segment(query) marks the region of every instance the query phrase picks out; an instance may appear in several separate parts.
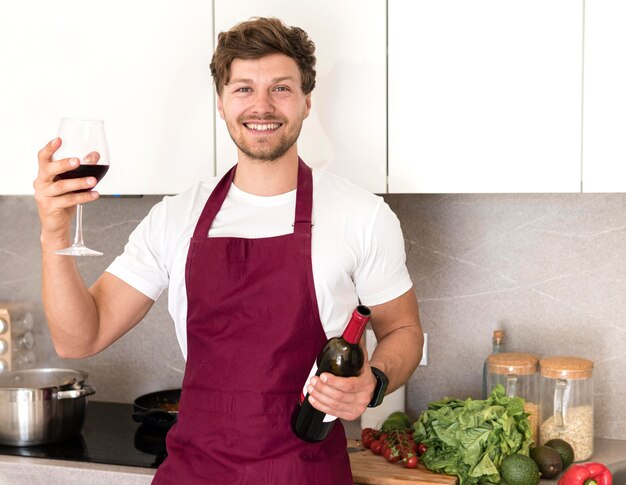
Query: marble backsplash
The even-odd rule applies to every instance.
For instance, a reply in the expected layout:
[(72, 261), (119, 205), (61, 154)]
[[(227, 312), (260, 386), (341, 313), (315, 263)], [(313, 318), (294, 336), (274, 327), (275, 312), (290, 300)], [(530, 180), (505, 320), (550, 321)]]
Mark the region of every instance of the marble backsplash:
[[(574, 355), (594, 360), (596, 434), (605, 438), (626, 439), (626, 385), (626, 310), (621, 301), (626, 295), (626, 194), (474, 194), (470, 195), (389, 195), (384, 197), (401, 220), (407, 247), (407, 261), (419, 301), (422, 324), (429, 337), (428, 365), (419, 367), (407, 385), (407, 411), (415, 418), (428, 402), (446, 396), (480, 398), (482, 362), (490, 350), (492, 330), (505, 329), (508, 349), (544, 355)], [(142, 322), (105, 351), (89, 359), (63, 361), (55, 357), (40, 308), (40, 267), (39, 226), (35, 203), (31, 197), (0, 197), (0, 301), (24, 301), (32, 303), (36, 318), (36, 346), (37, 366), (59, 366), (86, 369), (97, 390), (96, 400), (131, 402), (141, 393), (181, 386), (184, 365), (167, 310), (167, 295), (163, 295)], [(105, 257), (79, 259), (80, 271), (90, 285), (122, 249), (130, 232), (161, 197), (149, 196), (138, 198), (103, 198), (85, 207), (85, 240), (105, 253)]]

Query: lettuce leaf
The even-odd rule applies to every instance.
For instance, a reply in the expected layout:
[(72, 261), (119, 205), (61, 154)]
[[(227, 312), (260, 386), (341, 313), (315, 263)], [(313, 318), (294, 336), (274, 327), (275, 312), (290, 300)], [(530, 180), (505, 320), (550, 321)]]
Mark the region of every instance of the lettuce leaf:
[(421, 413), (414, 425), (416, 441), (424, 443), (428, 448), (420, 460), (431, 471), (458, 476), (460, 485), (474, 485), (478, 483), (499, 484), (501, 480), (499, 469), (504, 458), (509, 455), (519, 453), (529, 456), (529, 449), (532, 442), (528, 415), (524, 410), (524, 399), (517, 397), (507, 397), (503, 385), (497, 385), (486, 400), (460, 400), (447, 397), (441, 400), (429, 403), (427, 410)]

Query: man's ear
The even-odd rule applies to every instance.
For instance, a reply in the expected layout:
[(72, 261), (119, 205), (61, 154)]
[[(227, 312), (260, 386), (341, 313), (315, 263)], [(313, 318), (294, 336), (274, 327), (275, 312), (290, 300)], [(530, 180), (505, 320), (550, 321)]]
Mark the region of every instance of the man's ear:
[(310, 93), (306, 95), (305, 101), (306, 107), (305, 114), (304, 118), (307, 118), (309, 116), (311, 108), (311, 93)]
[(225, 120), (224, 113), (223, 105), (222, 101), (221, 96), (219, 93), (217, 96), (217, 106), (220, 117), (224, 120)]

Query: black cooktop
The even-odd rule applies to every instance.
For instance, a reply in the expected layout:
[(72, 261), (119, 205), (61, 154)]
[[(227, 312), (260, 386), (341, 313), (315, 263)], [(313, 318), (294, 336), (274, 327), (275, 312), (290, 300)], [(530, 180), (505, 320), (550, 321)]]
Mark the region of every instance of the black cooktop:
[(133, 404), (88, 401), (85, 423), (80, 435), (70, 441), (45, 445), (22, 447), (0, 446), (0, 454), (97, 463), (152, 468), (157, 468), (166, 457), (165, 444), (166, 431), (155, 429), (133, 421)]

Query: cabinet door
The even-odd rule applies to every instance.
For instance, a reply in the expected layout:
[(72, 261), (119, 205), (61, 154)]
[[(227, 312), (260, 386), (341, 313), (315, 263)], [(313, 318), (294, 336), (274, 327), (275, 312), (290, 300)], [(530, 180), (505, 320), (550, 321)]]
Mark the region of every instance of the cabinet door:
[(3, 2), (0, 11), (0, 130), (3, 142), (0, 163), (0, 194), (30, 194), (37, 169), (37, 150), (55, 136), (60, 116), (92, 117), (104, 119), (111, 153), (111, 169), (97, 189), (103, 194), (155, 194), (179, 192), (201, 178), (214, 176), (213, 147), (213, 101), (209, 65), (213, 40), (211, 1), (202, 0), (177, 2), (173, 0), (88, 2), (76, 0), (51, 0), (35, 2)]
[(626, 3), (622, 0), (595, 0), (586, 2), (585, 17), (585, 62), (583, 126), (583, 192), (626, 192), (626, 28)]
[(473, 0), (389, 0), (389, 193), (413, 192), (428, 193), (453, 192), (580, 192), (581, 151), (582, 39), (583, 0)]
[[(298, 146), (300, 155), (307, 164), (344, 176), (370, 190), (379, 193), (386, 191), (386, 103), (385, 2), (378, 0), (319, 0), (315, 2), (286, 2), (282, 0), (243, 0), (235, 2), (228, 0), (215, 0), (215, 35), (252, 16), (270, 16), (279, 18), (289, 25), (299, 26), (307, 32), (316, 45), (317, 71), (316, 87), (312, 94), (312, 111), (304, 123)], [(236, 148), (229, 136), (223, 121), (216, 113), (216, 156), (218, 173), (223, 173), (236, 162)]]

